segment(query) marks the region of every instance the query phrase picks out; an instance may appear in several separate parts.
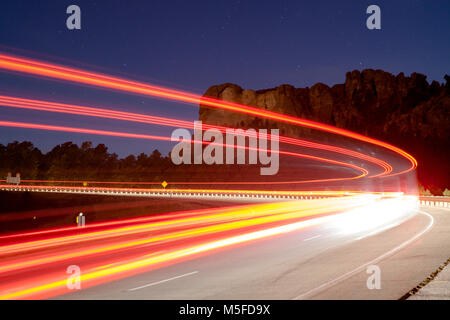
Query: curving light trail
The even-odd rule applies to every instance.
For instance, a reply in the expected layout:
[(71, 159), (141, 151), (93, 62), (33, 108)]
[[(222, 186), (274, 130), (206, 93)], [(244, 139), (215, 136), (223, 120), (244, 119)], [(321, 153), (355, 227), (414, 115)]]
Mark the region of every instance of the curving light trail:
[(401, 149), (387, 143), (346, 130), (308, 120), (264, 110), (257, 108), (197, 95), (177, 90), (174, 90), (148, 84), (81, 70), (33, 60), (15, 57), (10, 55), (0, 54), (0, 68), (57, 79), (80, 83), (122, 91), (189, 103), (198, 105), (199, 104), (214, 108), (218, 108), (234, 112), (237, 112), (300, 126), (319, 130), (350, 138), (385, 148), (396, 153), (409, 161), (410, 165), (408, 169), (398, 172), (392, 175), (399, 175), (414, 170), (417, 166), (417, 161), (409, 154)]
[[(8, 121), (0, 121), (0, 126), (20, 128), (34, 129), (54, 131), (79, 133), (110, 136), (143, 139), (152, 140), (175, 141), (168, 137), (152, 135), (121, 132), (101, 130), (80, 128), (29, 123)], [(369, 173), (367, 169), (357, 166), (353, 164), (326, 158), (292, 152), (279, 150), (270, 151), (285, 155), (329, 163), (342, 166), (353, 169), (360, 172), (360, 174), (356, 176), (344, 178), (321, 179), (304, 181), (306, 180), (292, 181), (275, 181), (270, 183), (277, 184), (291, 184), (332, 181), (337, 181), (358, 179), (368, 175)], [(221, 144), (213, 142), (209, 142), (194, 140), (192, 140), (192, 143), (214, 145), (218, 145), (228, 147), (233, 147), (235, 145)], [(266, 151), (266, 149), (262, 149), (243, 146), (235, 146), (237, 148), (242, 148), (247, 150)], [(254, 184), (251, 182), (246, 182), (246, 184)], [(181, 139), (177, 141), (182, 141)]]
[[(381, 201), (386, 201), (382, 195), (361, 194), (342, 198), (249, 205), (174, 213), (158, 217), (148, 217), (96, 224), (86, 229), (68, 228), (55, 229), (27, 236), (19, 234), (12, 237), (0, 238), (0, 280), (0, 299), (29, 299), (44, 298), (69, 292), (67, 285), (67, 274), (61, 271), (74, 262), (83, 269), (81, 277), (83, 288), (158, 268), (241, 243), (257, 240), (333, 221), (348, 221), (350, 215), (341, 213), (376, 205)], [(401, 196), (391, 197), (391, 199), (402, 199)], [(43, 272), (35, 272), (38, 268)]]
[[(192, 122), (149, 115), (118, 111), (109, 109), (89, 107), (70, 104), (66, 104), (30, 99), (26, 99), (15, 97), (0, 95), (0, 105), (10, 107), (53, 112), (79, 115), (121, 120), (151, 124), (192, 129), (195, 129)], [(383, 169), (383, 172), (371, 175), (368, 177), (378, 177), (387, 175), (391, 173), (393, 169), (391, 165), (382, 160), (366, 155), (362, 153), (339, 147), (330, 145), (316, 143), (304, 140), (282, 136), (278, 140), (283, 143), (310, 148), (324, 150), (349, 156), (370, 162), (379, 166)], [(227, 127), (202, 124), (202, 130), (217, 129), (224, 133), (228, 129), (233, 129)], [(271, 139), (269, 133), (267, 139)]]

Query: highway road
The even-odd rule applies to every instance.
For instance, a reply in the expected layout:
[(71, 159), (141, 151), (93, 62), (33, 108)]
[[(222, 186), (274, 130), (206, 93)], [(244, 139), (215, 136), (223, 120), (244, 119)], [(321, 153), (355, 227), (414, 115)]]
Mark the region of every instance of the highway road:
[[(347, 196), (301, 200), (279, 198), (278, 202), (242, 203), (236, 202), (226, 207), (211, 208), (151, 215), (142, 217), (94, 223), (82, 228), (66, 227), (0, 236), (0, 299), (38, 299), (45, 298), (68, 299), (324, 299), (397, 299), (417, 285), (450, 256), (450, 249), (442, 245), (450, 241), (450, 211), (449, 207), (418, 206), (417, 198), (398, 194), (355, 194)], [(365, 270), (374, 264), (381, 270), (381, 289), (368, 290), (366, 283), (369, 276)], [(71, 275), (66, 272), (70, 266), (79, 268), (81, 289), (68, 287), (67, 282)], [(440, 204), (447, 198), (423, 200)]]
[[(398, 299), (423, 280), (450, 256), (450, 247), (443, 245), (450, 242), (450, 209), (421, 208), (421, 212), (402, 224), (381, 232), (371, 235), (360, 232), (344, 234), (332, 223), (294, 232), (273, 238), (261, 240), (207, 255), (203, 257), (179, 263), (124, 279), (56, 297), (56, 299)], [(366, 271), (368, 265), (378, 265), (381, 271), (381, 289), (367, 289), (366, 282), (369, 275)]]
[(351, 219), (356, 213), (341, 214), (341, 210), (356, 210), (369, 204), (384, 205), (385, 201), (404, 202), (396, 197), (385, 199), (380, 196), (365, 195), (331, 199), (309, 200), (244, 205), (169, 213), (138, 218), (92, 224), (82, 228), (69, 227), (15, 234), (0, 237), (0, 298), (40, 298), (67, 292), (66, 283), (67, 276), (65, 272), (69, 265), (79, 266), (83, 270), (82, 283), (92, 285), (156, 268), (160, 268), (187, 258), (192, 258), (231, 246), (246, 243), (264, 238), (311, 227), (315, 225)]
[[(239, 205), (144, 217), (91, 225), (83, 228), (62, 228), (41, 232), (0, 237), (0, 287), (1, 299), (44, 298), (67, 299), (316, 299), (398, 299), (428, 276), (437, 266), (448, 258), (450, 250), (442, 245), (450, 241), (450, 209), (426, 207), (419, 210), (415, 198), (400, 196), (357, 195), (339, 198)], [(368, 290), (366, 268), (373, 265), (379, 266), (381, 273), (381, 289)], [(69, 275), (65, 272), (70, 265), (80, 269), (81, 290), (66, 287)]]

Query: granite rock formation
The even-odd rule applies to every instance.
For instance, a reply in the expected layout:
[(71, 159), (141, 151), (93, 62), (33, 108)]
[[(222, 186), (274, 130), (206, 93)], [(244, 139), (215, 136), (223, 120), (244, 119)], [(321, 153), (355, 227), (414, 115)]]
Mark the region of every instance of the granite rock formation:
[[(449, 170), (450, 152), (450, 77), (446, 74), (444, 85), (437, 82), (428, 83), (425, 75), (414, 73), (406, 77), (402, 72), (396, 76), (382, 70), (367, 69), (362, 71), (355, 70), (346, 74), (345, 83), (330, 87), (322, 83), (318, 83), (309, 88), (296, 88), (290, 85), (284, 84), (272, 89), (256, 90), (244, 89), (237, 85), (229, 83), (211, 86), (203, 95), (211, 97), (252, 106), (267, 110), (299, 117), (324, 123), (343, 128), (389, 142), (402, 148), (414, 155), (419, 160), (418, 176), (423, 186), (436, 190), (443, 189), (450, 186), (450, 175)], [(199, 119), (206, 123), (233, 127), (252, 128), (269, 128), (278, 127), (283, 134), (293, 137), (308, 134), (307, 130), (245, 115), (206, 107), (201, 104), (199, 112)]]

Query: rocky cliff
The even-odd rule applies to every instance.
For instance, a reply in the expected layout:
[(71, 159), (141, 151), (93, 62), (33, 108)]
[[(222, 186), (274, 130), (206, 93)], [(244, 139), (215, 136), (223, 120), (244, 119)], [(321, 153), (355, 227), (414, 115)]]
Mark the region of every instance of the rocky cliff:
[[(406, 77), (402, 72), (396, 76), (381, 70), (366, 69), (361, 72), (356, 70), (346, 74), (345, 83), (330, 87), (322, 83), (318, 83), (309, 88), (296, 88), (290, 85), (281, 85), (275, 88), (260, 90), (245, 90), (237, 85), (229, 83), (211, 86), (204, 94), (206, 96), (239, 103), (320, 122), (347, 129), (392, 143), (412, 153), (419, 161), (418, 176), (423, 185), (436, 191), (450, 186), (450, 175), (449, 171), (450, 155), (450, 77), (445, 75), (445, 85), (437, 82), (428, 83), (425, 75), (414, 73)], [(305, 130), (235, 113), (205, 107), (200, 105), (199, 119), (206, 123), (247, 128), (266, 128), (279, 127), (283, 134), (291, 136), (305, 135)]]

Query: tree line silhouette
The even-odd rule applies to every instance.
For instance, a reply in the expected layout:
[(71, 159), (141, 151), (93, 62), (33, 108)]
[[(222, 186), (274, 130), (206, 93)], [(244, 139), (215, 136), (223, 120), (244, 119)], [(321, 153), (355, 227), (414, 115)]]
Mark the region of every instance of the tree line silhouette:
[[(86, 141), (79, 146), (71, 141), (56, 146), (48, 152), (44, 153), (28, 141), (19, 142), (15, 141), (6, 145), (0, 144), (0, 179), (4, 180), (10, 171), (14, 177), (19, 172), (23, 180), (97, 181), (130, 182), (129, 186), (141, 186), (132, 184), (132, 182), (154, 182), (158, 184), (164, 181), (185, 181), (189, 182), (208, 181), (231, 181), (254, 180), (257, 176), (263, 181), (269, 176), (260, 176), (258, 167), (247, 165), (235, 165), (231, 166), (225, 165), (174, 165), (170, 159), (170, 155), (164, 156), (156, 149), (150, 154), (141, 153), (137, 156), (131, 155), (120, 159), (117, 154), (108, 152), (108, 147), (103, 144), (99, 144), (94, 147), (92, 142)], [(425, 187), (420, 184), (420, 193), (425, 195), (429, 194), (450, 196), (450, 190), (429, 186)], [(296, 173), (297, 168), (281, 166), (282, 172), (277, 177), (281, 180), (289, 180), (294, 176), (304, 176), (305, 172)], [(271, 189), (270, 179), (264, 188)], [(228, 187), (220, 184), (220, 189)], [(281, 188), (275, 184), (274, 188)], [(178, 183), (178, 187), (183, 186)], [(212, 188), (215, 184), (210, 184)]]
[(3, 180), (9, 171), (14, 175), (20, 171), (22, 179), (33, 180), (37, 179), (54, 180), (86, 180), (105, 179), (109, 181), (113, 179), (129, 181), (158, 180), (162, 172), (171, 166), (170, 157), (163, 157), (160, 152), (156, 149), (149, 155), (142, 153), (137, 156), (130, 155), (120, 160), (116, 153), (109, 153), (106, 145), (100, 144), (94, 147), (91, 141), (82, 142), (81, 146), (71, 142), (67, 142), (56, 146), (48, 152), (44, 153), (28, 141), (20, 142), (16, 141), (5, 145), (0, 144), (0, 172)]

